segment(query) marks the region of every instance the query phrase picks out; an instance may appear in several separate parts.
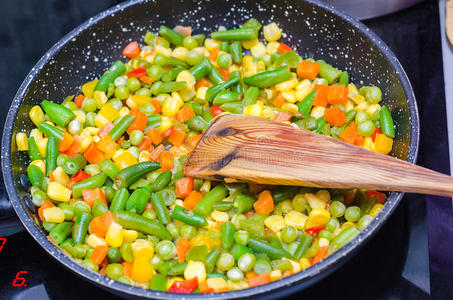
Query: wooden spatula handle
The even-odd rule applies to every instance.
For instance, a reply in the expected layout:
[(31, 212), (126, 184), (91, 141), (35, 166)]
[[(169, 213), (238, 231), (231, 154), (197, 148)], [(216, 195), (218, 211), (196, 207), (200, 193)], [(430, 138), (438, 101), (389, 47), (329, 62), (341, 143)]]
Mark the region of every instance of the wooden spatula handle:
[(280, 185), (294, 185), (336, 188), (357, 188), (390, 191), (398, 191), (449, 196), (453, 196), (453, 178), (449, 176), (388, 156), (383, 155), (305, 130), (298, 129), (286, 124), (261, 118), (247, 117), (239, 115), (228, 115), (217, 118), (212, 124), (189, 157), (183, 172), (188, 176), (217, 180), (228, 180)]

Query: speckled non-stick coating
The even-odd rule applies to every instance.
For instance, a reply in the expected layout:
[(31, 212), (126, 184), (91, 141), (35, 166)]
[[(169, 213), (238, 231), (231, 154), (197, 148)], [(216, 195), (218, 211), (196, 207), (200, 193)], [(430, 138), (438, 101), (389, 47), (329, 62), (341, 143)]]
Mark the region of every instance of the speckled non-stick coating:
[[(383, 92), (383, 102), (390, 108), (396, 124), (396, 137), (392, 155), (415, 163), (418, 146), (419, 124), (415, 98), (409, 82), (397, 59), (384, 43), (360, 22), (335, 10), (330, 6), (312, 1), (283, 0), (265, 1), (185, 1), (167, 0), (162, 1), (131, 1), (112, 8), (87, 21), (58, 42), (34, 67), (21, 86), (9, 110), (2, 141), (2, 163), (6, 187), (12, 204), (24, 226), (40, 245), (58, 261), (83, 278), (115, 293), (130, 297), (144, 297), (166, 299), (199, 298), (199, 295), (182, 295), (146, 290), (125, 285), (84, 268), (73, 261), (46, 239), (45, 232), (35, 222), (36, 216), (29, 211), (23, 201), (26, 191), (19, 185), (19, 176), (25, 172), (28, 161), (27, 154), (17, 151), (13, 136), (20, 131), (28, 133), (34, 127), (28, 116), (29, 109), (44, 99), (60, 102), (67, 96), (78, 93), (82, 84), (99, 76), (116, 59), (124, 60), (120, 51), (130, 41), (137, 40), (141, 42), (146, 31), (156, 32), (161, 23), (173, 28), (177, 24), (193, 26), (195, 32), (209, 33), (222, 25), (228, 28), (235, 27), (252, 16), (265, 24), (275, 21), (284, 31), (282, 40), (296, 50), (305, 58), (312, 57), (325, 60), (350, 74), (351, 81), (360, 84), (371, 84), (380, 86)], [(245, 290), (203, 295), (205, 299), (229, 299), (245, 297), (276, 298), (298, 291), (325, 277), (339, 267), (373, 235), (394, 210), (402, 197), (402, 193), (392, 193), (382, 211), (364, 231), (352, 242), (314, 267), (270, 284)]]

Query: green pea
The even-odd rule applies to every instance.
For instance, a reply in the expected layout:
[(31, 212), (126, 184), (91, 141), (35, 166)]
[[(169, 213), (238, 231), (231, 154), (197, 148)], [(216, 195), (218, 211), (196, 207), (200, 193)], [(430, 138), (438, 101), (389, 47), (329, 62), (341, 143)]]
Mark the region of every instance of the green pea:
[(220, 68), (226, 69), (229, 68), (232, 62), (232, 59), (230, 54), (225, 53), (221, 53), (218, 57), (217, 60), (217, 64), (218, 64)]
[(78, 120), (71, 120), (68, 125), (68, 129), (69, 133), (73, 135), (77, 135), (81, 132), (83, 128), (82, 127), (82, 123)]
[(112, 263), (106, 266), (106, 276), (110, 278), (116, 280), (123, 275), (123, 267), (121, 264), (117, 263)]
[(327, 229), (325, 229), (320, 232), (319, 231), (318, 238), (324, 238), (330, 241), (332, 238), (332, 232)]
[(74, 215), (72, 207), (67, 203), (60, 203), (58, 206), (59, 208), (63, 210), (65, 216), (65, 220), (68, 221), (73, 219)]
[(82, 109), (87, 112), (92, 112), (96, 111), (97, 107), (97, 103), (95, 99), (91, 98), (85, 98), (85, 99), (82, 103)]
[(176, 255), (176, 247), (171, 241), (165, 240), (158, 243), (156, 249), (156, 253), (164, 260), (169, 260), (175, 257)]
[(121, 262), (120, 261), (122, 257), (121, 251), (118, 248), (112, 247), (108, 250), (107, 256), (110, 262), (115, 263)]
[(75, 245), (72, 250), (72, 254), (74, 258), (83, 258), (86, 254), (88, 247), (87, 245), (77, 244), (79, 245)]
[(117, 279), (117, 280), (122, 283), (129, 285), (133, 285), (134, 283), (134, 281), (130, 278), (126, 276), (122, 276)]
[(253, 268), (253, 269), (257, 274), (268, 273), (272, 271), (272, 267), (270, 263), (266, 260), (262, 259), (258, 259), (255, 264)]
[(96, 126), (95, 123), (96, 113), (92, 112), (88, 112), (86, 115), (86, 125), (89, 126), (93, 127)]
[(100, 167), (98, 165), (94, 164), (88, 164), (90, 165), (86, 165), (84, 171), (92, 176), (97, 174), (100, 173)]
[(361, 209), (357, 206), (351, 206), (346, 209), (345, 214), (344, 216), (347, 221), (352, 222), (358, 222), (361, 216)]
[(198, 45), (198, 43), (196, 39), (190, 36), (188, 36), (184, 38), (183, 42), (183, 46), (189, 50), (191, 50), (197, 47)]
[(227, 252), (223, 253), (222, 253), (217, 261), (216, 265), (218, 269), (224, 272), (228, 271), (230, 269), (234, 266), (235, 262), (234, 257), (229, 253), (225, 253)]
[(229, 270), (228, 269), (227, 276), (228, 278), (233, 281), (236, 282), (244, 279), (244, 274), (238, 267), (234, 267)]
[(120, 147), (124, 149), (128, 149), (132, 145), (130, 141), (126, 140), (123, 140), (120, 145)]
[(254, 255), (250, 253), (244, 253), (238, 260), (238, 266), (241, 271), (246, 272), (247, 272), (253, 269), (254, 265), (255, 265), (256, 259), (255, 255)]
[(332, 216), (336, 217), (340, 217), (344, 215), (346, 208), (346, 207), (342, 202), (338, 201), (333, 201), (330, 205), (329, 209)]
[(126, 86), (127, 84), (127, 76), (118, 76), (114, 81), (114, 86), (117, 87)]
[(250, 237), (250, 233), (244, 230), (240, 230), (235, 232), (234, 237), (236, 243), (244, 245), (247, 245), (248, 241)]
[(107, 102), (112, 105), (115, 109), (119, 111), (123, 106), (122, 102), (121, 101), (121, 100), (114, 98), (111, 100)]
[(340, 224), (337, 218), (335, 217), (331, 217), (327, 224), (325, 225), (327, 225), (327, 229), (332, 232), (336, 229), (340, 227)]
[[(369, 86), (371, 87), (368, 87), (364, 90), (363, 95), (369, 103), (379, 103), (382, 99), (382, 93), (379, 87), (373, 86)], [(359, 92), (363, 90), (361, 88)]]
[(95, 272), (98, 272), (99, 270), (99, 265), (95, 264), (89, 259), (84, 259), (82, 263), (82, 267), (83, 266), (86, 268)]
[(162, 66), (166, 65), (168, 61), (168, 57), (162, 54), (157, 54), (154, 59), (154, 64), (157, 65)]
[(368, 120), (369, 120), (369, 116), (367, 112), (365, 111), (359, 111), (356, 113), (355, 120), (356, 124), (360, 124)]
[(42, 205), (45, 201), (47, 196), (46, 193), (38, 189), (34, 193), (33, 191), (32, 198), (32, 203), (36, 206), (38, 207)]
[(151, 96), (151, 92), (150, 89), (144, 87), (142, 88), (137, 91), (136, 91), (135, 95), (139, 95), (149, 97)]
[(130, 141), (132, 145), (136, 146), (140, 144), (143, 140), (144, 136), (144, 133), (142, 131), (138, 130), (133, 130), (130, 135)]
[(292, 206), (294, 210), (301, 212), (306, 212), (309, 207), (308, 201), (307, 200), (304, 194), (298, 194), (293, 198), (292, 202)]
[(185, 224), (183, 225), (182, 225), (180, 229), (180, 233), (181, 237), (183, 237), (189, 239), (193, 238), (197, 233), (197, 229), (193, 226)]
[(188, 64), (193, 66), (199, 64), (203, 58), (202, 54), (195, 50), (191, 50), (186, 53), (186, 61)]
[(163, 67), (157, 64), (153, 64), (149, 69), (147, 75), (152, 79), (155, 81), (158, 81), (160, 78), (163, 72)]
[(290, 243), (296, 240), (296, 239), (298, 235), (298, 231), (295, 227), (291, 226), (285, 226), (282, 230), (281, 235), (281, 239), (286, 243)]
[(120, 251), (122, 255), (122, 257), (124, 261), (132, 263), (134, 260), (131, 244), (126, 242), (127, 243), (122, 243), (124, 244), (120, 247)]
[(132, 77), (128, 79), (127, 80), (127, 86), (129, 90), (130, 91), (134, 92), (140, 89), (141, 88), (141, 84), (138, 78)]
[(148, 102), (147, 102), (140, 104), (139, 110), (148, 116), (153, 114), (155, 112), (155, 108), (154, 105)]
[(358, 124), (357, 129), (360, 135), (367, 137), (372, 135), (375, 130), (375, 124), (370, 120), (368, 120)]
[[(116, 88), (114, 94), (116, 98), (123, 100), (128, 98), (129, 96), (129, 90), (127, 86), (121, 86)], [(84, 103), (86, 100), (85, 98), (85, 100)]]

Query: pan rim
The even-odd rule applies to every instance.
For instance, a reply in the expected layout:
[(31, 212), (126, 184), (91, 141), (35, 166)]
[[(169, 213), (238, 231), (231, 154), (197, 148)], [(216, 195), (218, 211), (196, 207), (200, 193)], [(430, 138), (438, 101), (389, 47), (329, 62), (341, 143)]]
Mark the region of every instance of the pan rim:
[[(62, 252), (59, 248), (51, 243), (42, 233), (25, 207), (16, 191), (12, 172), (11, 155), (12, 130), (20, 106), (29, 87), (44, 66), (69, 42), (81, 33), (100, 21), (116, 13), (129, 7), (147, 1), (137, 0), (131, 0), (115, 6), (100, 13), (81, 24), (66, 35), (47, 51), (31, 70), (19, 88), (11, 104), (6, 120), (2, 140), (2, 163), (5, 187), (14, 209), (24, 227), (48, 254), (67, 268), (77, 275), (105, 289), (118, 294), (126, 293), (131, 296), (161, 299), (199, 298), (198, 294), (188, 294), (183, 296), (180, 294), (148, 290), (124, 284), (84, 268)], [(309, 269), (265, 285), (241, 290), (209, 294), (204, 294), (202, 298), (211, 299), (228, 299), (257, 296), (266, 297), (276, 297), (277, 293), (288, 294), (290, 288), (295, 292), (328, 275), (335, 270), (334, 265), (345, 263), (367, 241), (376, 233), (397, 207), (404, 193), (395, 192), (390, 195), (386, 204), (369, 226), (360, 232), (356, 238), (340, 250)], [(397, 73), (405, 94), (409, 109), (411, 127), (409, 147), (407, 161), (415, 164), (418, 153), (419, 141), (419, 118), (417, 105), (414, 93), (408, 78), (400, 63), (394, 54), (382, 40), (361, 22), (328, 4), (319, 2), (315, 0), (303, 0), (311, 5), (316, 6), (339, 17), (361, 32), (381, 51)], [(271, 295), (262, 295), (268, 292), (276, 293)]]

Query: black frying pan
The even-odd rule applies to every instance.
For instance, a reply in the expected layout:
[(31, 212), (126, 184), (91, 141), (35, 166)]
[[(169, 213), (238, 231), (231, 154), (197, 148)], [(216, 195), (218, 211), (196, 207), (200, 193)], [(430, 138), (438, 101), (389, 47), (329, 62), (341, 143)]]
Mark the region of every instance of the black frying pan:
[[(296, 49), (302, 56), (323, 59), (349, 72), (353, 82), (379, 85), (384, 93), (383, 102), (391, 110), (396, 126), (396, 136), (392, 155), (412, 163), (416, 160), (419, 138), (419, 122), (415, 97), (404, 71), (395, 56), (379, 38), (361, 23), (327, 5), (311, 0), (270, 0), (258, 2), (242, 0), (220, 1), (197, 1), (167, 0), (145, 2), (133, 1), (121, 4), (92, 18), (72, 31), (48, 51), (31, 71), (24, 81), (16, 95), (9, 110), (2, 138), (2, 165), (5, 184), (11, 204), (26, 229), (46, 252), (79, 276), (114, 293), (132, 298), (141, 297), (164, 299), (179, 299), (182, 295), (141, 289), (123, 284), (86, 269), (72, 260), (48, 240), (35, 215), (35, 210), (27, 194), (27, 187), (20, 179), (28, 164), (28, 155), (17, 150), (13, 137), (20, 131), (28, 132), (34, 127), (28, 116), (29, 109), (44, 99), (60, 101), (68, 95), (77, 93), (81, 84), (98, 76), (116, 59), (122, 59), (121, 50), (130, 40), (142, 40), (145, 31), (155, 30), (163, 23), (171, 27), (180, 24), (193, 26), (195, 32), (211, 32), (221, 24), (228, 28), (235, 27), (251, 16), (265, 23), (276, 21), (286, 34), (282, 40)], [(264, 299), (281, 297), (300, 290), (320, 280), (345, 263), (385, 222), (401, 200), (403, 193), (392, 193), (378, 216), (350, 243), (323, 261), (304, 271), (266, 285), (243, 290), (203, 295), (204, 299), (226, 299), (253, 297)], [(200, 295), (192, 294), (183, 297), (195, 299)]]

